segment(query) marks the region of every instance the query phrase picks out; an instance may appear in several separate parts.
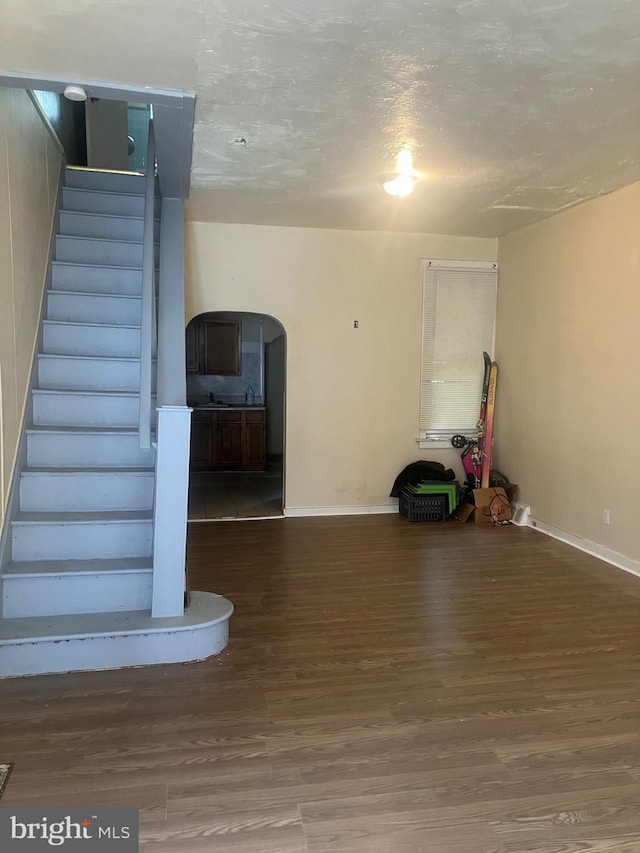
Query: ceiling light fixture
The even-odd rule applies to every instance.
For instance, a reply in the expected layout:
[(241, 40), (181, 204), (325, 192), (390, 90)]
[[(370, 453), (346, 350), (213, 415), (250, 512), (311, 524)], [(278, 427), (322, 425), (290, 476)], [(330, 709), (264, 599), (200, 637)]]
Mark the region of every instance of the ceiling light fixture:
[(68, 100), (81, 102), (87, 100), (87, 94), (85, 90), (81, 87), (76, 85), (69, 85), (65, 87), (63, 93), (64, 97), (68, 99)]
[(397, 173), (387, 176), (382, 179), (382, 185), (385, 192), (391, 196), (402, 197), (408, 196), (413, 190), (417, 181), (417, 175), (413, 169), (413, 161), (411, 151), (404, 147), (398, 154), (396, 159), (397, 163)]

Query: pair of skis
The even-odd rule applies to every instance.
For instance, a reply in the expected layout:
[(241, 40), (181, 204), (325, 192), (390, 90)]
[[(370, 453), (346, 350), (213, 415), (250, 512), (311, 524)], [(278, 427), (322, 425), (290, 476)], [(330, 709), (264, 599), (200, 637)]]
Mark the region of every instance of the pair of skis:
[(492, 362), (488, 353), (484, 352), (484, 374), (479, 417), (477, 439), (468, 439), (461, 435), (457, 435), (452, 438), (452, 445), (457, 448), (464, 448), (461, 455), (464, 469), (469, 481), (473, 481), (473, 487), (488, 488), (491, 465), (494, 415), (498, 368), (496, 362)]
[(492, 362), (488, 353), (484, 352), (485, 371), (479, 421), (480, 438), (479, 438), (482, 463), (480, 488), (488, 488), (491, 465), (494, 420), (498, 367), (496, 362)]

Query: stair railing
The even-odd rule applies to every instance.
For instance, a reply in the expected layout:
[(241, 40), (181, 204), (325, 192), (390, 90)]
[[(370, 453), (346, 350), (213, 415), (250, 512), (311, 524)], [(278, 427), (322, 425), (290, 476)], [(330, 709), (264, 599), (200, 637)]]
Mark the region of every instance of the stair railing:
[(155, 168), (156, 154), (153, 121), (150, 119), (146, 161), (145, 196), (144, 211), (142, 281), (140, 350), (139, 448), (146, 450), (151, 449), (152, 375), (152, 361), (157, 351), (156, 288), (155, 251), (154, 246)]

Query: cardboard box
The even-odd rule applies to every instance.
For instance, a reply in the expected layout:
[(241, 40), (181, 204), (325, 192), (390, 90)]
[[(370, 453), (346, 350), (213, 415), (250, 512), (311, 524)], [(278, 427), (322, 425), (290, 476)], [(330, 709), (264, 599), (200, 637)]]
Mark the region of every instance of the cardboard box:
[(469, 520), (474, 511), (474, 506), (466, 501), (461, 503), (460, 503), (451, 515), (452, 518), (459, 521), (463, 523)]
[(492, 523), (493, 516), (497, 515), (497, 520), (502, 521), (511, 519), (511, 504), (505, 490), (502, 488), (493, 487), (484, 489), (474, 489), (473, 494), (475, 506), (472, 519), (474, 523)]
[(462, 522), (470, 520), (474, 523), (492, 523), (493, 519), (491, 513), (492, 509), (496, 512), (500, 521), (505, 521), (511, 519), (511, 501), (503, 488), (473, 489), (473, 504), (465, 503), (460, 504), (453, 514), (454, 518)]

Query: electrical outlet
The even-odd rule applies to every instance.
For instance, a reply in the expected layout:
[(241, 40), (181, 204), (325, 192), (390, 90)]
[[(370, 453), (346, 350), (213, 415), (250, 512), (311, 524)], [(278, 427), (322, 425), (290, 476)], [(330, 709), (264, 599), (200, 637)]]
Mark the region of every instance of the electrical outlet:
[(610, 524), (610, 513), (609, 509), (604, 509), (603, 512), (603, 522), (606, 526)]

